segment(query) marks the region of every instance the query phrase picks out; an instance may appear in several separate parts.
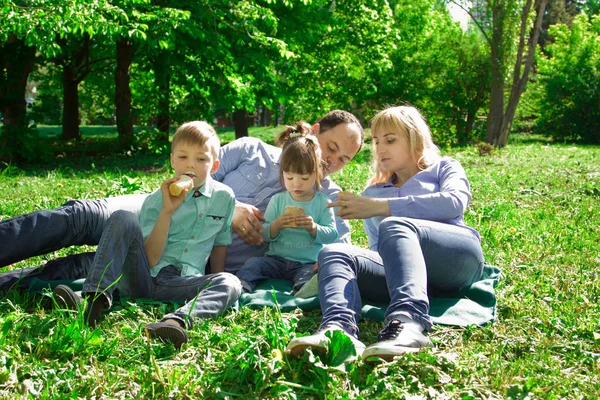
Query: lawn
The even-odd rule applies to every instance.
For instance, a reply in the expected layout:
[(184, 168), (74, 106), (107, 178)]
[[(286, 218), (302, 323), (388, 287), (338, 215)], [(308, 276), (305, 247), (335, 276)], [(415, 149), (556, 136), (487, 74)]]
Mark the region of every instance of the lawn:
[[(0, 299), (0, 398), (387, 398), (394, 399), (415, 396), (427, 398), (598, 398), (600, 394), (600, 211), (600, 147), (550, 143), (537, 136), (514, 136), (507, 147), (480, 157), (477, 147), (445, 148), (442, 152), (461, 161), (470, 179), (474, 198), (466, 215), (467, 223), (480, 231), (487, 262), (504, 270), (498, 289), (498, 320), (488, 326), (461, 328), (436, 325), (430, 335), (435, 347), (416, 354), (403, 356), (388, 364), (350, 364), (343, 372), (328, 365), (330, 361), (311, 358), (296, 359), (281, 354), (291, 337), (316, 330), (321, 317), (319, 311), (283, 313), (275, 309), (241, 309), (214, 320), (199, 322), (190, 333), (190, 342), (179, 352), (168, 345), (146, 339), (140, 329), (176, 306), (149, 301), (124, 302), (109, 313), (96, 331), (82, 326), (77, 316), (64, 310), (56, 310), (48, 297), (9, 292)], [(155, 189), (170, 172), (164, 155), (123, 154), (71, 156), (66, 152), (46, 164), (22, 166), (7, 165), (0, 174), (0, 219), (40, 209), (57, 207), (68, 199), (95, 198)], [(369, 144), (345, 170), (332, 177), (346, 190), (360, 192), (369, 173)], [(78, 252), (82, 248), (71, 248), (16, 264), (12, 268), (35, 266), (55, 257)], [(363, 320), (360, 339), (372, 344), (382, 324)], [(365, 246), (367, 242), (360, 223), (353, 222), (353, 243)], [(274, 131), (250, 133), (267, 139)], [(232, 132), (222, 132), (224, 142), (234, 139)]]

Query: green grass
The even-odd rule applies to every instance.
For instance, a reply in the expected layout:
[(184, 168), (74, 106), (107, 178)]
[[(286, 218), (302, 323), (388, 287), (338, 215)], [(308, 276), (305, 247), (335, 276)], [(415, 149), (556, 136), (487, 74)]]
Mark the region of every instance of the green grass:
[[(503, 268), (503, 278), (498, 288), (498, 321), (488, 326), (463, 328), (435, 326), (431, 334), (435, 347), (422, 353), (404, 356), (391, 363), (374, 366), (351, 364), (345, 372), (335, 368), (326, 360), (279, 358), (275, 349), (282, 351), (292, 336), (314, 331), (320, 320), (320, 311), (283, 313), (275, 309), (231, 311), (217, 320), (199, 322), (190, 333), (190, 343), (179, 353), (166, 344), (148, 341), (142, 334), (142, 326), (173, 310), (176, 305), (142, 300), (119, 304), (95, 330), (84, 328), (71, 312), (55, 310), (47, 298), (10, 292), (0, 300), (0, 398), (30, 397), (51, 398), (384, 398), (394, 399), (418, 395), (441, 398), (599, 398), (600, 394), (600, 256), (599, 251), (600, 147), (551, 144), (536, 136), (515, 136), (507, 147), (482, 158), (475, 147), (445, 149), (443, 153), (457, 158), (464, 165), (472, 185), (473, 199), (466, 217), (468, 223), (480, 231), (487, 262)], [(164, 156), (117, 155), (74, 159), (67, 154), (48, 164), (6, 168), (0, 175), (0, 219), (44, 208), (52, 208), (71, 198), (93, 198), (154, 189), (170, 173)], [(369, 147), (334, 179), (345, 189), (360, 193), (369, 174)], [(362, 341), (373, 343), (381, 324), (365, 320), (360, 324)], [(13, 268), (37, 265), (51, 258), (82, 250), (71, 248), (16, 264)], [(367, 245), (361, 223), (353, 223), (353, 240), (359, 245)], [(223, 132), (225, 142), (232, 132)]]

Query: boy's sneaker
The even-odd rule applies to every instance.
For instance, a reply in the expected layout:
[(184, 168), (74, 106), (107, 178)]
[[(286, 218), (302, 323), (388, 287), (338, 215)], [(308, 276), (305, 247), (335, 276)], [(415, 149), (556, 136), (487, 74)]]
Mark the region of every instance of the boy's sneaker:
[(302, 354), (309, 346), (314, 352), (325, 353), (328, 347), (330, 340), (330, 338), (326, 336), (326, 332), (340, 331), (350, 339), (354, 345), (356, 352), (356, 357), (361, 356), (366, 347), (362, 342), (346, 332), (342, 329), (336, 326), (328, 326), (312, 335), (295, 338), (286, 346), (286, 353), (298, 356)]
[(61, 284), (54, 288), (53, 294), (58, 304), (63, 308), (76, 311), (80, 308), (82, 302), (83, 302), (82, 298), (78, 295), (68, 286)]
[(316, 273), (312, 278), (305, 283), (294, 295), (295, 297), (304, 298), (312, 297), (318, 295), (318, 276)]
[(172, 323), (161, 321), (162, 322), (153, 323), (149, 324), (144, 327), (145, 332), (152, 338), (157, 338), (163, 341), (172, 343), (176, 349), (180, 349), (183, 344), (188, 342), (188, 336), (184, 328), (183, 329), (180, 325), (176, 325)]
[(363, 359), (376, 358), (382, 359), (386, 361), (391, 361), (396, 356), (409, 352), (416, 352), (425, 347), (431, 347), (432, 343), (419, 323), (411, 320), (407, 321), (392, 320), (379, 334), (377, 339), (377, 343), (368, 346), (363, 353)]

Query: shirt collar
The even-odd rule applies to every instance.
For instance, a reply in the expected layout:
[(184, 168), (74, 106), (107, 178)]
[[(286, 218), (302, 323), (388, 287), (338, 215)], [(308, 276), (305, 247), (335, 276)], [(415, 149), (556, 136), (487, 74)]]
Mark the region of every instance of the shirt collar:
[[(204, 183), (197, 191), (199, 191), (203, 196), (211, 197), (214, 190), (214, 183), (213, 179), (209, 176)], [(196, 190), (192, 190), (191, 190), (186, 197), (189, 196), (193, 196), (193, 195), (196, 191)]]

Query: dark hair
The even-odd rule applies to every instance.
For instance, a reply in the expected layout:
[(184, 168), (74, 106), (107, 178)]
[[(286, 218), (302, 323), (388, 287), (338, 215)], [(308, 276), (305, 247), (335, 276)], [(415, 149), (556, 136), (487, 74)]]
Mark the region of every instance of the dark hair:
[(283, 148), (280, 160), (280, 182), (284, 187), (284, 172), (300, 174), (305, 175), (314, 173), (316, 177), (316, 190), (320, 189), (323, 176), (321, 164), (321, 151), (317, 139), (311, 134), (312, 130), (310, 125), (304, 121), (300, 121), (294, 126), (288, 126), (281, 132), (277, 136), (275, 140), (276, 145)]
[(361, 149), (364, 142), (364, 130), (360, 122), (352, 113), (342, 110), (332, 110), (319, 120), (317, 122), (320, 126), (320, 132), (324, 132), (333, 129), (337, 126), (341, 124), (345, 124), (354, 125), (358, 128), (360, 136), (360, 146), (358, 152)]

